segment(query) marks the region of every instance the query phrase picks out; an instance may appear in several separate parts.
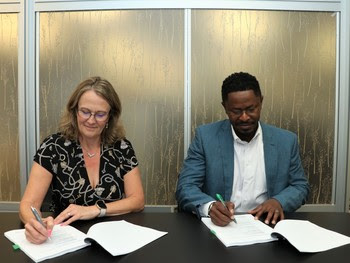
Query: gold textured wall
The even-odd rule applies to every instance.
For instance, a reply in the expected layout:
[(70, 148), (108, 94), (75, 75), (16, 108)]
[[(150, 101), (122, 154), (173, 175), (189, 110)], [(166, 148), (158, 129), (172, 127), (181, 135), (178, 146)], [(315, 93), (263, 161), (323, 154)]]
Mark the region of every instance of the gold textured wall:
[(225, 113), (221, 105), (221, 88), (222, 82), (229, 74), (239, 71), (248, 72), (256, 76), (260, 83), (264, 97), (261, 121), (293, 131), (298, 135), (303, 165), (311, 186), (311, 194), (308, 202), (316, 204), (330, 204), (332, 200), (332, 193), (334, 142), (336, 78), (336, 17), (334, 13), (324, 12), (304, 12), (221, 10), (194, 10), (192, 14), (192, 132), (198, 125), (226, 118)]
[(183, 157), (184, 109), (183, 89), (184, 85), (183, 70), (184, 65), (183, 34), (183, 10), (137, 10), (135, 11), (108, 11), (40, 13), (40, 130), (42, 139), (49, 134), (56, 131), (60, 115), (72, 91), (79, 82), (89, 76), (100, 75), (109, 80), (114, 86), (121, 99), (123, 109), (122, 118), (127, 133), (127, 137), (133, 144), (140, 166), (147, 204), (175, 204), (174, 192), (176, 185), (177, 175), (182, 164)]
[(1, 111), (0, 118), (0, 177), (0, 201), (19, 201), (21, 196), (20, 189), (19, 155), (18, 134), (18, 48), (18, 34), (17, 32), (18, 18), (17, 14), (0, 14), (0, 107)]

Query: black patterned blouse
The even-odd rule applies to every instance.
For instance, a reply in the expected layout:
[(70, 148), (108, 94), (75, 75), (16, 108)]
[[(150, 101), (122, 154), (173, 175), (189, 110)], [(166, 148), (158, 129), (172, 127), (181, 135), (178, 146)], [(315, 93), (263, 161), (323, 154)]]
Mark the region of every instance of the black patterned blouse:
[(124, 196), (124, 175), (126, 174), (138, 165), (134, 151), (130, 142), (125, 139), (117, 141), (113, 146), (101, 146), (100, 159), (100, 176), (99, 181), (95, 189), (90, 185), (81, 146), (79, 142), (67, 140), (59, 133), (47, 137), (42, 143), (33, 160), (50, 172), (53, 176), (51, 185), (52, 193), (52, 201), (50, 210), (58, 214), (71, 204), (83, 205), (85, 206), (94, 205), (98, 199), (102, 199), (106, 202), (110, 202), (122, 199)]

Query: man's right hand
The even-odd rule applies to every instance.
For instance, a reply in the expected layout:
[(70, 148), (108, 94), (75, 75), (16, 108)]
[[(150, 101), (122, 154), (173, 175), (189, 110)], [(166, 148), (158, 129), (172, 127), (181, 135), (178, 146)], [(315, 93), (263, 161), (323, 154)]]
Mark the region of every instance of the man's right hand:
[(209, 212), (209, 216), (210, 216), (212, 222), (216, 225), (221, 226), (225, 226), (229, 224), (232, 221), (234, 217), (234, 204), (231, 202), (225, 202), (226, 207), (219, 201), (215, 201), (217, 202), (214, 202)]

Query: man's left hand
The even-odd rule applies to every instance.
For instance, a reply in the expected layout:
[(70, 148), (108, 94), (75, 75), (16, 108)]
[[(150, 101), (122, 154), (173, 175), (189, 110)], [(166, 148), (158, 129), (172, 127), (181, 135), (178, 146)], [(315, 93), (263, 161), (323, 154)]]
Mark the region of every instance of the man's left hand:
[(279, 202), (275, 199), (269, 199), (254, 209), (247, 212), (254, 215), (255, 219), (259, 219), (262, 215), (266, 213), (267, 215), (266, 214), (265, 224), (270, 224), (270, 220), (272, 224), (276, 224), (278, 220), (282, 220), (284, 219), (284, 215), (283, 210)]

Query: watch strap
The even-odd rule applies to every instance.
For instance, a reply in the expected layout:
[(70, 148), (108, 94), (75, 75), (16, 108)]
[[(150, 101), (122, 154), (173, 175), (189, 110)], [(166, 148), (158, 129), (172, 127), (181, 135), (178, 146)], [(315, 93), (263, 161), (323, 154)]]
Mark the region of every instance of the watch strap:
[(100, 208), (100, 215), (99, 213), (98, 217), (104, 217), (106, 214), (107, 209), (103, 208)]
[[(96, 206), (99, 208), (100, 212), (98, 216), (99, 217), (104, 217), (106, 215), (107, 209), (104, 201), (102, 200), (100, 200), (96, 202)], [(99, 205), (99, 202), (102, 202), (102, 205)]]

